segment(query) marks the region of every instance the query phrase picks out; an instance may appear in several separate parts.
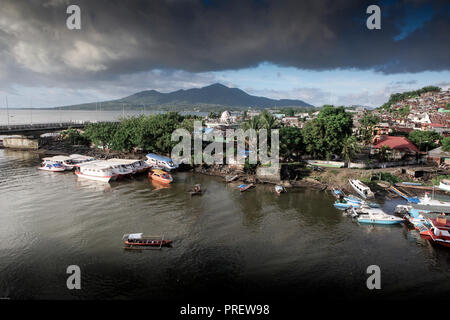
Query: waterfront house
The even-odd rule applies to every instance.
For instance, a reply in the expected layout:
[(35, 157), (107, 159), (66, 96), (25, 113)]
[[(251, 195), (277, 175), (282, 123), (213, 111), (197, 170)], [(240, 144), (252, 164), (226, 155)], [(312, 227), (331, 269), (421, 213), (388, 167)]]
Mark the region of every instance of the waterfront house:
[(442, 147), (439, 147), (429, 151), (427, 157), (427, 161), (430, 162), (435, 163), (439, 165), (443, 163), (448, 164), (450, 164), (450, 152), (442, 150)]
[(408, 155), (414, 155), (419, 152), (418, 148), (409, 140), (405, 137), (401, 136), (381, 136), (375, 140), (372, 147), (374, 151), (378, 151), (381, 147), (385, 146), (389, 147), (392, 159), (402, 159), (402, 158)]

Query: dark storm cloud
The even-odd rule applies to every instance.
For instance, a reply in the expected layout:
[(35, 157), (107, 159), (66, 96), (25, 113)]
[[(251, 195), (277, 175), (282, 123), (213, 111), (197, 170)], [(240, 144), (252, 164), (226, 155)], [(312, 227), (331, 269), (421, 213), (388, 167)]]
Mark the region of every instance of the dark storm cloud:
[[(260, 0), (246, 1), (238, 0), (216, 1), (179, 0), (125, 1), (80, 0), (75, 2), (62, 0), (42, 1), (3, 0), (0, 15), (0, 79), (23, 84), (63, 82), (68, 84), (85, 80), (107, 81), (125, 74), (154, 69), (181, 70), (189, 72), (200, 72), (251, 67), (263, 62), (314, 70), (344, 68), (371, 69), (385, 73), (418, 72), (428, 70), (449, 70), (449, 7), (446, 1), (433, 1), (432, 6), (433, 18), (401, 40), (393, 40), (401, 31), (401, 24), (408, 17), (405, 8), (419, 11), (424, 1), (399, 1), (389, 5), (380, 4), (382, 12), (382, 30), (367, 30), (366, 25), (366, 8), (377, 1), (346, 0), (310, 1), (268, 1)], [(66, 9), (69, 4), (80, 5), (82, 17), (82, 29), (74, 31), (66, 28)]]

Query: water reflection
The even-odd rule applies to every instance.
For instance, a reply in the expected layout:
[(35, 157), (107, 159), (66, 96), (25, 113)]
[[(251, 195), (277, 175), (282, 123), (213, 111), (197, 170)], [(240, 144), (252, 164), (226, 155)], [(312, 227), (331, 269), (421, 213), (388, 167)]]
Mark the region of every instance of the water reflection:
[[(450, 250), (431, 246), (414, 231), (402, 226), (376, 226), (359, 224), (333, 207), (333, 196), (323, 192), (305, 189), (289, 189), (287, 193), (277, 196), (270, 185), (258, 185), (253, 189), (240, 193), (236, 183), (227, 184), (220, 178), (183, 172), (174, 173), (174, 182), (168, 185), (149, 179), (146, 175), (107, 184), (80, 179), (70, 172), (60, 174), (38, 171), (39, 158), (32, 153), (0, 151), (0, 295), (15, 298), (63, 299), (82, 298), (138, 298), (169, 299), (203, 294), (210, 297), (221, 291), (231, 295), (268, 297), (271, 293), (287, 299), (309, 292), (322, 296), (331, 283), (341, 290), (339, 296), (350, 298), (367, 296), (365, 272), (368, 265), (377, 264), (383, 268), (383, 295), (395, 296), (400, 292), (404, 297), (434, 293), (442, 295), (450, 292)], [(174, 240), (173, 247), (157, 251), (123, 250), (122, 234), (142, 231), (147, 234), (164, 234), (165, 238)], [(82, 268), (86, 280), (83, 292), (72, 293), (63, 288), (66, 280), (65, 267), (75, 263)], [(196, 183), (201, 184), (205, 194), (192, 197), (189, 192)], [(401, 201), (397, 200), (382, 204), (389, 213)]]

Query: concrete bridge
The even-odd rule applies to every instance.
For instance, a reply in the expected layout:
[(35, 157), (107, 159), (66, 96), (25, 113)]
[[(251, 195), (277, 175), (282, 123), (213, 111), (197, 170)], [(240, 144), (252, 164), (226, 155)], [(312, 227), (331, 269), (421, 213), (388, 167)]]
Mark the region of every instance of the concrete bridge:
[(64, 130), (68, 129), (69, 127), (76, 128), (84, 128), (87, 124), (92, 123), (89, 121), (69, 121), (71, 122), (48, 123), (29, 124), (13, 125), (0, 125), (0, 135), (15, 135), (34, 136), (38, 136), (41, 134), (49, 132)]

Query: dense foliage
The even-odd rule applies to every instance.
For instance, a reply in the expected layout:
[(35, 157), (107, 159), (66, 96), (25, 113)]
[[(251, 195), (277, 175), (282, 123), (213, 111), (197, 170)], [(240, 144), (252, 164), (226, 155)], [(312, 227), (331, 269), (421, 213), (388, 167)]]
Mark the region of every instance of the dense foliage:
[(61, 136), (64, 141), (71, 145), (87, 145), (91, 142), (85, 136), (80, 133), (78, 129), (76, 129), (69, 127), (68, 129), (61, 132)]
[(345, 111), (344, 107), (336, 107), (329, 105), (324, 105), (316, 119), (314, 119), (306, 123), (303, 129), (303, 135), (306, 148), (306, 152), (317, 158), (322, 158), (331, 159), (332, 156), (341, 154), (344, 140), (348, 136), (352, 135), (352, 127), (353, 123), (351, 114)]
[(376, 124), (377, 124), (381, 121), (380, 117), (377, 116), (372, 113), (368, 112), (367, 111), (359, 121), (360, 125), (360, 130), (361, 138), (364, 143), (364, 144), (368, 144), (372, 142), (373, 134), (373, 130)]
[(442, 136), (436, 132), (434, 131), (429, 131), (415, 130), (411, 132), (410, 132), (408, 136), (408, 138), (412, 143), (418, 147), (420, 151), (425, 151), (433, 149), (437, 147), (437, 145), (436, 141), (441, 140)]
[(279, 129), (280, 150), (279, 154), (285, 161), (294, 160), (299, 160), (301, 155), (305, 152), (305, 146), (303, 142), (302, 130), (296, 127), (283, 127)]
[(450, 151), (450, 137), (445, 137), (444, 139), (443, 137), (442, 144), (442, 150), (445, 151)]
[(168, 154), (177, 143), (171, 141), (171, 133), (178, 128), (184, 128), (191, 132), (193, 131), (193, 121), (197, 118), (193, 116), (182, 116), (174, 112), (169, 113), (135, 117), (131, 117), (123, 119), (118, 123), (95, 123), (87, 126), (84, 135), (97, 145), (115, 150), (124, 151), (130, 151), (134, 148), (138, 148), (148, 152), (158, 152)]

